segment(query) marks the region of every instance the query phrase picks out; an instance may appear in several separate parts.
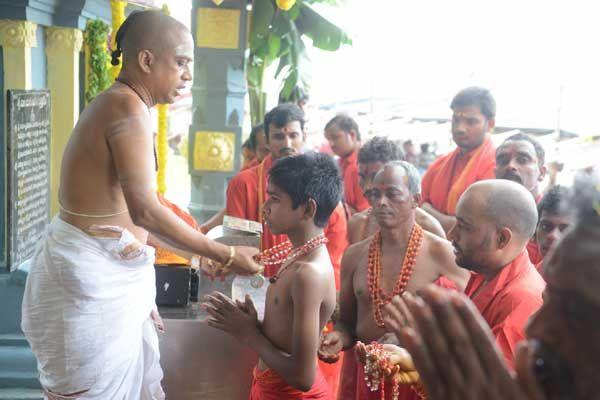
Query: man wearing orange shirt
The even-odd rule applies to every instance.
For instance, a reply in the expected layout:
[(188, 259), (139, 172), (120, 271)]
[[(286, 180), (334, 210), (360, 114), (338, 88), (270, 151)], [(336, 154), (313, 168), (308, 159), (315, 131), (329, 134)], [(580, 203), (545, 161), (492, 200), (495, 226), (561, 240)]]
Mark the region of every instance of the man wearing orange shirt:
[[(538, 204), (542, 197), (542, 192), (540, 184), (546, 176), (545, 155), (545, 151), (539, 142), (533, 138), (523, 133), (517, 133), (507, 138), (496, 150), (496, 178), (501, 179), (511, 180), (524, 186), (532, 195)], [(527, 248), (531, 262), (535, 265), (541, 262), (543, 257), (540, 252), (537, 241), (533, 237), (528, 243)]]
[(358, 166), (358, 152), (360, 148), (360, 133), (357, 123), (349, 116), (345, 114), (338, 114), (325, 125), (325, 137), (329, 143), (333, 152), (340, 157), (340, 168), (344, 186), (344, 201), (350, 215), (365, 210), (369, 208), (370, 206), (359, 185)]
[(469, 87), (459, 92), (452, 101), (450, 106), (453, 112), (452, 121), (452, 135), (457, 147), (454, 151), (437, 159), (428, 169), (422, 180), (422, 208), (434, 216), (442, 225), (447, 233), (451, 229), (455, 222), (456, 205), (461, 195), (472, 183), (482, 180), (494, 178), (495, 158), (494, 148), (488, 133), (494, 129), (496, 107), (494, 99), (487, 89), (475, 87)]
[(513, 369), (516, 344), (525, 338), (524, 331), (525, 325), (530, 316), (536, 312), (542, 303), (542, 293), (545, 287), (545, 283), (529, 259), (526, 248), (529, 238), (533, 236), (537, 221), (537, 211), (533, 196), (522, 186), (506, 180), (488, 180), (471, 184), (458, 202), (456, 215), (457, 223), (449, 232), (448, 236), (454, 247), (456, 262), (459, 266), (473, 272), (465, 290), (492, 330), (496, 343), (502, 351), (508, 365)]

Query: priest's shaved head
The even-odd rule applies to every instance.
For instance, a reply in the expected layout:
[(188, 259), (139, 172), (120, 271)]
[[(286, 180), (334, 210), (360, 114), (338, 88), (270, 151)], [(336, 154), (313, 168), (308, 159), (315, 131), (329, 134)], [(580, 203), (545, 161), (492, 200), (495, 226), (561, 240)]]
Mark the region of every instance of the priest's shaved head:
[(113, 53), (113, 65), (118, 64), (118, 58), (122, 53), (126, 59), (131, 59), (136, 57), (138, 52), (143, 49), (162, 50), (178, 44), (178, 35), (189, 33), (185, 25), (173, 18), (159, 11), (144, 11), (140, 12), (132, 12), (120, 27), (116, 35), (116, 49)]
[(131, 13), (116, 33), (116, 48), (112, 53), (112, 65), (118, 65), (122, 60), (123, 68), (119, 78), (135, 85), (137, 92), (148, 91), (143, 94), (145, 103), (173, 103), (181, 90), (185, 87), (185, 82), (191, 80), (191, 74), (187, 66), (193, 59), (194, 44), (191, 34), (185, 26), (177, 20), (158, 11), (144, 11)]
[(499, 180), (487, 180), (478, 182), (470, 186), (461, 197), (457, 206), (457, 222), (448, 235), (455, 248), (456, 261), (459, 266), (481, 273), (493, 275), (523, 252), (529, 239), (533, 236), (537, 222), (537, 210), (535, 202), (530, 193), (522, 186), (511, 181)]

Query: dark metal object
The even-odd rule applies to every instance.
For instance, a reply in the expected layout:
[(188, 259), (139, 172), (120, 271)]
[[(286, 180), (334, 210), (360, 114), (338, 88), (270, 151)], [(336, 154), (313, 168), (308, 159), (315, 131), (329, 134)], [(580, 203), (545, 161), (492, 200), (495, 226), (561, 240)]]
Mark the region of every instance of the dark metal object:
[(175, 306), (184, 307), (188, 305), (190, 294), (190, 282), (191, 274), (190, 267), (186, 266), (160, 265), (155, 265), (156, 277), (156, 304), (160, 306)]

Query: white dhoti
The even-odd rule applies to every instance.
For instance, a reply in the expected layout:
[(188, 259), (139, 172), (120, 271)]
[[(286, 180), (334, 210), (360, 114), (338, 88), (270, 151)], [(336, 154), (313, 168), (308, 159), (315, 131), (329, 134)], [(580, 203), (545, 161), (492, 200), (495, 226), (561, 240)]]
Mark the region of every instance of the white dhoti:
[(27, 280), (22, 309), (22, 329), (37, 359), (41, 383), (45, 391), (60, 395), (84, 392), (72, 398), (91, 400), (104, 400), (165, 399), (160, 383), (163, 376), (159, 361), (158, 336), (149, 315), (155, 307), (155, 293), (154, 250), (147, 246), (134, 260), (124, 260), (118, 256), (118, 250), (131, 235), (123, 235), (121, 239), (99, 238), (91, 236), (56, 217), (50, 225), (32, 260)]

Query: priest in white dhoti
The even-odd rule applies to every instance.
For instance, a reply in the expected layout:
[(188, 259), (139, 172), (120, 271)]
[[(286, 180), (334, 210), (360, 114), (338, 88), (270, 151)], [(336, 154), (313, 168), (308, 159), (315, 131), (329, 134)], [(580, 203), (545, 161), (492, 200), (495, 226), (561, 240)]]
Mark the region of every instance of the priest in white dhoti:
[[(105, 235), (96, 237), (86, 233), (56, 217), (48, 228), (46, 238), (32, 259), (23, 302), (22, 328), (38, 360), (41, 383), (49, 399), (77, 398), (94, 399), (163, 399), (164, 395), (160, 384), (162, 373), (159, 362), (158, 338), (151, 315), (155, 308), (155, 295), (154, 248), (143, 246), (126, 230), (114, 238)], [(127, 246), (131, 246), (132, 252), (126, 253)]]
[(208, 257), (230, 271), (240, 274), (254, 274), (261, 269), (252, 259), (257, 250), (253, 248), (228, 246), (210, 240), (184, 222), (159, 202), (154, 185), (156, 162), (149, 108), (157, 104), (173, 103), (191, 78), (189, 66), (194, 57), (194, 43), (189, 30), (182, 24), (160, 12), (146, 11), (130, 14), (116, 34), (116, 49), (113, 53), (112, 64), (124, 64), (115, 84), (96, 97), (81, 114), (63, 154), (59, 195), (61, 210), (50, 225), (32, 260), (24, 295), (22, 328), (37, 359), (41, 383), (48, 399), (112, 400), (163, 399), (157, 333), (150, 317), (155, 314), (154, 251), (146, 245), (149, 235), (167, 245), (184, 252)]

